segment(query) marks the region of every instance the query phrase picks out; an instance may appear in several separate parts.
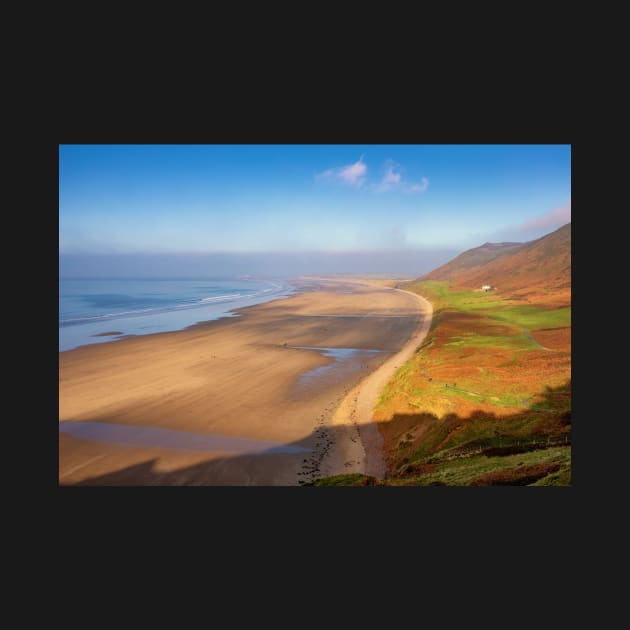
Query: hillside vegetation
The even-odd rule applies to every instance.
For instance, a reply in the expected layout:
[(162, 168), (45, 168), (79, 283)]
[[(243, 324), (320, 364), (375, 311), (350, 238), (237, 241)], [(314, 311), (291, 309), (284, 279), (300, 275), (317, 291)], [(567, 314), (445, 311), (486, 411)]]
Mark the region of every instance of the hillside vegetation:
[(524, 299), (541, 303), (564, 302), (570, 305), (571, 271), (571, 224), (569, 223), (552, 233), (533, 241), (521, 244), (508, 243), (496, 244), (486, 244), (478, 248), (467, 251), (448, 263), (423, 276), (420, 280), (448, 280), (453, 288), (478, 288), (486, 284), (497, 287), (503, 296)]
[[(382, 482), (356, 475), (351, 479), (331, 478), (318, 481), (317, 485), (571, 485), (571, 315), (570, 224), (545, 237), (524, 245), (502, 244), (492, 251), (497, 255), (479, 266), (477, 253), (466, 257), (467, 251), (452, 262), (416, 281), (396, 284), (400, 288), (417, 293), (433, 303), (434, 315), (430, 333), (411, 359), (399, 368), (384, 390), (374, 412), (382, 435), (389, 476)], [(498, 289), (487, 293), (472, 287), (493, 283)], [(462, 265), (462, 260), (476, 263), (469, 267)], [(486, 245), (484, 256), (493, 250)]]

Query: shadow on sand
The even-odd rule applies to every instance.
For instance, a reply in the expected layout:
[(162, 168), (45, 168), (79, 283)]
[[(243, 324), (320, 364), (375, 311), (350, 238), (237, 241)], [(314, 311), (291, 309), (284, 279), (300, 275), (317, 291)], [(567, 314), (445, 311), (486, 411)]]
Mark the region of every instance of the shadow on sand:
[[(421, 476), (434, 473), (437, 467), (457, 459), (464, 465), (466, 458), (483, 456), (506, 462), (506, 466), (475, 476), (460, 485), (527, 485), (556, 472), (559, 468), (556, 464), (508, 465), (510, 455), (571, 446), (571, 380), (559, 387), (546, 389), (544, 396), (534, 407), (515, 414), (501, 417), (482, 411), (475, 411), (466, 419), (451, 413), (439, 419), (434, 414), (397, 414), (389, 421), (377, 424), (384, 441), (385, 456), (389, 471), (386, 480), (380, 481), (358, 474), (341, 477), (329, 485), (386, 485), (408, 481), (423, 485)], [(333, 449), (353, 438), (353, 432), (342, 426), (322, 426), (309, 435), (286, 446), (309, 450), (308, 452), (286, 453), (271, 449), (260, 453), (217, 458), (168, 471), (158, 470), (158, 456), (105, 474), (90, 477), (69, 485), (92, 486), (155, 486), (207, 485), (230, 486), (258, 485), (262, 486), (319, 484), (326, 474), (343, 475), (365, 462), (350, 460), (340, 463), (341, 470), (331, 471), (328, 459)]]
[[(257, 485), (301, 485), (314, 481), (322, 475), (326, 459), (335, 445), (348, 439), (346, 427), (323, 426), (301, 439), (284, 445), (253, 452), (230, 456), (226, 455), (167, 471), (159, 469), (160, 456), (152, 457), (144, 461), (104, 474), (90, 477), (75, 483), (60, 481), (60, 485), (92, 485), (131, 486), (156, 485), (164, 486), (181, 485), (219, 485), (234, 486)], [(99, 417), (92, 422), (115, 427), (114, 418)], [(136, 443), (133, 448), (146, 449), (152, 446)], [(203, 451), (188, 449), (195, 457)], [(178, 454), (186, 453), (187, 449), (177, 449)], [(109, 444), (104, 439), (100, 443)]]

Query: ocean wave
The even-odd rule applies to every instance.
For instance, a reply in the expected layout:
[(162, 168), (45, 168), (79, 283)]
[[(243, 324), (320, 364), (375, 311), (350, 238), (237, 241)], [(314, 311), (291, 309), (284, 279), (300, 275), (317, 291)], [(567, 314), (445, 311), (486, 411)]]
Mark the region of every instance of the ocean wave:
[(239, 297), (243, 294), (238, 293), (240, 294), (232, 294), (221, 296), (217, 296), (204, 298), (200, 300), (200, 303), (205, 303), (222, 300), (225, 299), (234, 299)]
[(242, 293), (242, 292), (202, 298), (187, 302), (165, 306), (145, 308), (108, 313), (102, 313), (77, 317), (70, 317), (63, 319), (59, 318), (59, 326), (62, 327), (101, 321), (105, 321), (129, 317), (140, 317), (149, 315), (165, 313), (183, 310), (200, 308), (205, 306), (244, 299), (255, 299), (262, 296), (269, 297), (268, 294), (272, 292), (277, 293), (282, 291), (286, 291), (288, 287), (284, 287), (275, 283), (269, 282), (267, 284), (273, 284), (272, 288), (261, 289), (251, 293)]

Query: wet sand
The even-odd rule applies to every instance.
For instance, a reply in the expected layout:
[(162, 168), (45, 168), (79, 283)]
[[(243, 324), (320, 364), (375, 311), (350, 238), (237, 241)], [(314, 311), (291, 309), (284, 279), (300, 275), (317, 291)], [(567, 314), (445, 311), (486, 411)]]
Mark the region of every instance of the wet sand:
[[(238, 310), (239, 316), (203, 323), (182, 331), (127, 338), (59, 353), (59, 480), (61, 485), (297, 485), (327, 474), (345, 473), (346, 452), (353, 444), (345, 427), (332, 421), (336, 410), (362, 380), (397, 354), (419, 330), (421, 318), (415, 296), (398, 291), (343, 280), (303, 280), (299, 295)], [(357, 452), (358, 468), (366, 464), (365, 448)]]

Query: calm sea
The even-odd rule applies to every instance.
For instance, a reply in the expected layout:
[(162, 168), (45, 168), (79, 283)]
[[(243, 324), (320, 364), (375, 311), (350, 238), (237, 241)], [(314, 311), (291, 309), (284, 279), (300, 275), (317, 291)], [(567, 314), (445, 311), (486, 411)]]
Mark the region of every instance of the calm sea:
[[(61, 278), (59, 285), (59, 351), (71, 350), (82, 345), (112, 341), (124, 335), (140, 335), (181, 329), (199, 322), (233, 315), (230, 310), (289, 296), (293, 291), (291, 285), (282, 280), (226, 279), (192, 280), (160, 279), (73, 279)], [(102, 335), (113, 332), (117, 335)]]

